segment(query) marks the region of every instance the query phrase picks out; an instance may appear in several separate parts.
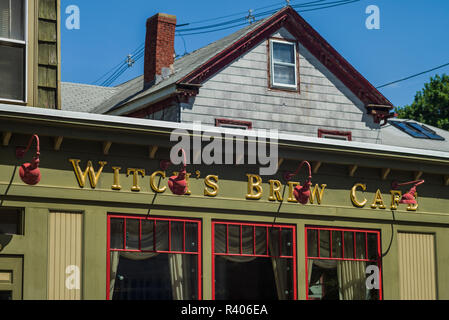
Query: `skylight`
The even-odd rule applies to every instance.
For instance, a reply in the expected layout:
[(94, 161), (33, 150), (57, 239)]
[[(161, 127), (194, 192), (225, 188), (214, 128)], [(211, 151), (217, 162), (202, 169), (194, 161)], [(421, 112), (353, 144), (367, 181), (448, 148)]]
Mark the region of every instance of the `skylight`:
[(415, 138), (425, 139), (438, 140), (442, 141), (446, 139), (440, 136), (434, 131), (420, 124), (412, 122), (389, 121), (392, 125), (404, 132), (405, 132)]

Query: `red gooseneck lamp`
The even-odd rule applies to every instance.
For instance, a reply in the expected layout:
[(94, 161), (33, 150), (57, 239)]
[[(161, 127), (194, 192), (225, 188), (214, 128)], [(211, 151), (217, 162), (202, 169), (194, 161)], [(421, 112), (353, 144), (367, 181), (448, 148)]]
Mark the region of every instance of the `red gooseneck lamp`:
[(308, 180), (304, 185), (300, 185), (296, 186), (293, 192), (294, 197), (296, 198), (298, 202), (304, 205), (308, 203), (311, 194), (310, 190), (312, 183), (311, 181), (312, 177), (311, 170), (311, 166), (309, 162), (307, 161), (302, 161), (297, 170), (293, 173), (289, 173), (287, 172), (284, 176), (284, 177), (286, 181), (290, 181), (301, 169), (304, 165), (305, 163), (308, 167), (309, 171), (309, 175)]
[(399, 202), (401, 204), (417, 204), (417, 202), (415, 198), (416, 189), (417, 187), (425, 182), (424, 180), (415, 180), (417, 181), (413, 181), (402, 183), (397, 183), (395, 180), (392, 184), (392, 189), (395, 190), (399, 189), (400, 186), (408, 185), (410, 184), (414, 184), (412, 188), (406, 193), (404, 194)]
[(186, 155), (184, 149), (181, 148), (184, 157), (183, 166), (182, 170), (181, 170), (177, 176), (173, 176), (169, 178), (168, 185), (173, 194), (178, 195), (185, 195), (187, 192), (186, 168)]
[(20, 159), (24, 157), (29, 150), (34, 139), (36, 140), (36, 153), (31, 162), (32, 163), (26, 163), (21, 166), (19, 170), (19, 175), (23, 182), (29, 185), (35, 185), (39, 183), (41, 179), (41, 174), (39, 169), (39, 165), (40, 161), (39, 159), (40, 153), (40, 149), (39, 138), (35, 133), (30, 139), (27, 148), (19, 147), (16, 150), (16, 156)]

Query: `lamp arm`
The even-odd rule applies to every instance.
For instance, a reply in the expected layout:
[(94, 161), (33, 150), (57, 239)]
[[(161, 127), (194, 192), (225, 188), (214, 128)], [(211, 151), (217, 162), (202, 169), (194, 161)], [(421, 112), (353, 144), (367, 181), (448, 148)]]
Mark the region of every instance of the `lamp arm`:
[(416, 187), (424, 183), (426, 181), (424, 180), (415, 180), (417, 181), (412, 181), (398, 184), (397, 182), (393, 182), (392, 187), (394, 188), (392, 189), (397, 189), (397, 187), (398, 187), (406, 185), (414, 184), (414, 187)]
[(30, 139), (27, 147), (24, 152), (25, 155), (29, 150), (31, 146), (34, 139), (36, 140), (36, 156), (38, 157), (40, 154), (40, 143), (38, 135), (34, 134)]
[(296, 175), (297, 175), (304, 165), (305, 164), (307, 164), (309, 172), (309, 180), (310, 182), (312, 178), (311, 167), (310, 163), (308, 161), (304, 160), (305, 161), (302, 161), (295, 172), (287, 175), (288, 179), (289, 180), (290, 180)]

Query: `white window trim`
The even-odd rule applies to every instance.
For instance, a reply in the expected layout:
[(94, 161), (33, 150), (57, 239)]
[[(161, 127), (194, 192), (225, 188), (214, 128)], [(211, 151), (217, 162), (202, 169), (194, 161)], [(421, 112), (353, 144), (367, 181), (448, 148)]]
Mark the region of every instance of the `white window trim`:
[[(271, 86), (274, 88), (280, 88), (297, 89), (298, 85), (298, 76), (297, 53), (297, 48), (296, 42), (286, 41), (280, 40), (270, 39), (270, 76)], [(274, 79), (274, 67), (275, 63), (273, 53), (274, 49), (273, 43), (280, 43), (287, 44), (291, 45), (294, 49), (294, 64), (289, 63), (277, 62), (276, 63), (278, 65), (282, 65), (291, 67), (294, 66), (295, 73), (295, 84), (293, 85), (284, 84), (280, 83), (276, 83)]]
[(25, 61), (24, 68), (25, 72), (24, 77), (24, 99), (22, 100), (9, 99), (0, 97), (0, 101), (16, 103), (27, 103), (28, 99), (28, 44), (29, 46), (28, 37), (28, 0), (21, 0), (24, 4), (24, 18), (25, 22), (24, 27), (24, 40), (19, 40), (0, 37), (0, 43), (7, 43), (16, 44), (22, 45), (25, 50), (25, 56), (24, 54)]

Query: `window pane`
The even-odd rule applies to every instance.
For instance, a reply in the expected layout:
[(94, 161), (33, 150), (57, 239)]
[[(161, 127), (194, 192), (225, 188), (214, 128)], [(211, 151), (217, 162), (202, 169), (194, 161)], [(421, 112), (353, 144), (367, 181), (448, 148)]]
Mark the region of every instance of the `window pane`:
[(24, 6), (23, 8), (24, 3), (23, 0), (15, 0), (11, 1), (11, 30), (10, 37), (11, 39), (20, 40), (25, 40), (24, 31)]
[(152, 253), (116, 252), (111, 252), (110, 261), (111, 270), (110, 287), (110, 298), (114, 300), (191, 300), (198, 299), (198, 260), (196, 255), (172, 254), (163, 253), (157, 254)]
[(340, 231), (332, 231), (332, 257), (335, 258), (342, 258), (342, 232)]
[(326, 230), (320, 230), (320, 257), (330, 257), (330, 231)]
[(293, 233), (292, 229), (282, 229), (281, 234), (281, 255), (284, 256), (293, 256)]
[(135, 250), (139, 250), (139, 220), (137, 219), (126, 219), (126, 249)]
[(273, 42), (273, 56), (274, 62), (292, 63), (293, 64), (295, 63), (294, 50), (294, 46), (290, 44), (284, 43)]
[(214, 247), (215, 245), (215, 253), (226, 253), (227, 244), (226, 243), (227, 240), (226, 233), (227, 226), (223, 224), (215, 224), (214, 232), (215, 236)]
[(368, 259), (373, 260), (377, 260), (378, 256), (378, 239), (377, 234), (372, 233), (368, 233)]
[(269, 244), (270, 256), (272, 256), (276, 257), (280, 256), (280, 229), (278, 228), (269, 228)]
[[(224, 256), (215, 256), (215, 298), (218, 300), (264, 300), (293, 299), (293, 260), (280, 258), (276, 259), (277, 269), (273, 269), (273, 263), (272, 258), (259, 257), (243, 262), (228, 259)], [(278, 291), (276, 283), (277, 278), (282, 289)]]
[(185, 229), (186, 229), (185, 239), (186, 243), (185, 244), (185, 248), (186, 252), (198, 252), (198, 223), (186, 223)]
[(152, 220), (146, 220), (146, 219), (141, 221), (141, 225), (142, 233), (141, 238), (142, 236), (141, 243), (141, 250), (146, 251), (154, 251), (154, 245), (153, 247), (154, 241), (154, 221)]
[(113, 249), (123, 249), (124, 247), (124, 219), (118, 219), (114, 218), (110, 220), (110, 248)]
[(267, 228), (265, 227), (257, 227), (256, 225), (256, 254), (259, 255), (267, 255)]
[(308, 250), (307, 255), (309, 257), (317, 257), (318, 255), (317, 243), (318, 239), (318, 231), (316, 230), (308, 230), (307, 233), (307, 246)]
[(25, 82), (24, 77), (25, 49), (21, 47), (17, 47), (0, 44), (0, 98), (24, 101), (24, 94)]
[(274, 83), (276, 84), (295, 85), (295, 67), (293, 66), (286, 66), (274, 64)]
[(0, 37), (5, 38), (9, 38), (10, 36), (10, 13), (9, 0), (0, 0)]
[(4, 208), (0, 208), (0, 234), (23, 234), (22, 229), (22, 209)]
[(240, 226), (238, 225), (229, 225), (228, 228), (228, 239), (229, 253), (234, 254), (239, 254), (240, 252)]
[(184, 222), (172, 221), (171, 224), (171, 251), (183, 251), (183, 242), (184, 234), (183, 236), (184, 230)]
[(250, 226), (242, 226), (242, 253), (245, 254), (254, 254), (253, 250), (254, 244), (254, 227)]
[(159, 251), (168, 251), (169, 249), (168, 237), (169, 235), (169, 222), (167, 221), (156, 221), (156, 250)]
[(366, 257), (366, 248), (365, 233), (359, 232), (357, 232), (356, 235), (356, 258), (359, 259), (365, 259)]
[(309, 283), (308, 298), (311, 300), (375, 300), (379, 298), (378, 290), (369, 290), (366, 285), (367, 276), (366, 271), (367, 263), (363, 261), (309, 260), (309, 266), (308, 273)]
[(0, 301), (11, 300), (12, 300), (12, 291), (0, 291)]
[(23, 0), (0, 0), (0, 37), (5, 38), (17, 40), (24, 40), (24, 6)]
[(353, 238), (354, 233), (352, 232), (344, 232), (344, 258), (353, 259), (354, 257), (354, 236)]

